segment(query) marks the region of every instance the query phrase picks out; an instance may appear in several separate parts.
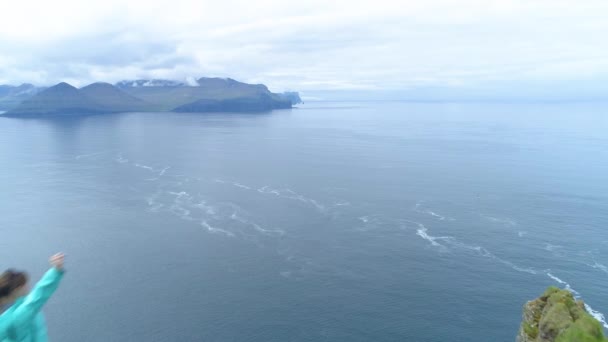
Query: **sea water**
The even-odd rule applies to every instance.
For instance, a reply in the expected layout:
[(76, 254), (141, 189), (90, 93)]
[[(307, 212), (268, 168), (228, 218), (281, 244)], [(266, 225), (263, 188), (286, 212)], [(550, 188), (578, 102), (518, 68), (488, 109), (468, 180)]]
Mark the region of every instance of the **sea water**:
[(45, 308), (51, 338), (62, 341), (513, 341), (520, 324), (523, 303), (540, 295), (549, 284), (569, 289), (586, 303), (599, 320), (608, 312), (608, 123), (605, 106), (596, 104), (350, 103), (317, 102), (291, 109), (259, 114), (203, 114), (137, 113), (49, 119), (0, 119), (0, 266), (27, 269), (34, 280), (44, 272), (48, 255), (59, 250), (68, 253), (67, 273), (61, 287)]

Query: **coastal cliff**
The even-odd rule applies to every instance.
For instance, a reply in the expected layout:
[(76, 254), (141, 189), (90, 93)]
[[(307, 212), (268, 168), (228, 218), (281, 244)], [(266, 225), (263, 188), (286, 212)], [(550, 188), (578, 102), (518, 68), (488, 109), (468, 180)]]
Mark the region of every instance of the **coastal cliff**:
[(96, 114), (128, 112), (156, 111), (161, 112), (191, 112), (195, 113), (216, 112), (264, 112), (276, 109), (288, 109), (301, 101), (298, 92), (273, 93), (264, 84), (248, 84), (228, 78), (209, 78), (203, 77), (188, 84), (167, 80), (144, 80), (122, 81), (115, 85), (99, 82), (94, 83), (79, 89), (63, 82), (51, 87), (41, 90), (30, 85), (23, 85), (19, 87), (0, 86), (0, 110), (9, 110), (2, 116), (42, 116)]
[(561, 290), (555, 287), (549, 287), (542, 296), (525, 304), (523, 311), (523, 320), (516, 341), (521, 342), (604, 342), (608, 341), (604, 336), (602, 325), (586, 311), (583, 301), (575, 299), (569, 290)]

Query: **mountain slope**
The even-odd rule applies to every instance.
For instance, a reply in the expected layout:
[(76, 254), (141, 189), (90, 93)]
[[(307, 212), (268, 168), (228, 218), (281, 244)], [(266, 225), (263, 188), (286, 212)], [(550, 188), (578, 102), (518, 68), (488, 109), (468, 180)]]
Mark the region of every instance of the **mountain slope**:
[(3, 115), (8, 116), (51, 115), (82, 114), (103, 113), (109, 111), (101, 105), (93, 101), (83, 94), (76, 88), (66, 83), (62, 82), (39, 93), (27, 99), (11, 110)]
[[(228, 78), (200, 78), (195, 82), (190, 80), (189, 85), (180, 82), (167, 80), (139, 80), (118, 82), (116, 86), (106, 83), (94, 83), (79, 90), (66, 83), (58, 84), (27, 98), (3, 115), (11, 116), (58, 115), (145, 111), (214, 112), (242, 112), (265, 111), (276, 109), (291, 108), (293, 103), (299, 101), (298, 93), (280, 94), (272, 93), (264, 84), (248, 84)], [(15, 90), (8, 87), (0, 87), (0, 95), (6, 95)]]
[(103, 106), (103, 108), (109, 111), (116, 112), (149, 111), (153, 109), (151, 105), (139, 99), (120, 90), (111, 84), (99, 82), (98, 83), (94, 83), (80, 89), (80, 92), (89, 99)]
[(9, 110), (15, 107), (26, 99), (45, 89), (29, 84), (25, 83), (18, 86), (6, 85), (0, 85), (0, 110)]
[(271, 95), (264, 93), (254, 96), (223, 99), (203, 99), (187, 104), (176, 107), (173, 111), (180, 112), (252, 112), (269, 111), (275, 109), (284, 109), (291, 108), (291, 101), (287, 100), (276, 99)]
[(291, 108), (291, 103), (279, 95), (270, 92), (266, 86), (261, 84), (248, 84), (228, 78), (203, 78), (196, 80), (196, 85), (190, 86), (164, 80), (154, 80), (146, 82), (143, 80), (119, 82), (122, 90), (146, 102), (153, 104), (160, 110), (197, 111), (211, 111), (211, 108), (233, 108), (228, 111), (254, 111), (278, 108)]

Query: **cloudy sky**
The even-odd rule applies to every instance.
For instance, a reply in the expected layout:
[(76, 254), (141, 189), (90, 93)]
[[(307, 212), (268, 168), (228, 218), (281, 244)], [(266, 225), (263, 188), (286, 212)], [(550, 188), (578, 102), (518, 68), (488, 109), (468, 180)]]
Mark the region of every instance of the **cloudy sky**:
[(78, 85), (99, 81), (115, 82), (123, 79), (146, 78), (166, 78), (183, 80), (203, 76), (232, 77), (243, 81), (265, 83), (273, 90), (395, 90), (442, 86), (457, 87), (515, 82), (575, 82), (579, 84), (606, 84), (608, 77), (608, 1), (604, 0), (447, 0), (299, 1), (270, 0), (130, 1), (119, 0), (87, 1), (56, 0), (52, 1), (4, 0), (0, 4), (0, 84), (28, 82), (44, 85), (65, 81)]

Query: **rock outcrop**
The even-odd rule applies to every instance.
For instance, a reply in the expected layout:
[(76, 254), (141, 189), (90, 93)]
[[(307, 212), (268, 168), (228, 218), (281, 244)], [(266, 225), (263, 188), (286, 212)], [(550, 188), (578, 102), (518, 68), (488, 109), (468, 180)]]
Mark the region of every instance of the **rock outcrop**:
[(588, 313), (583, 302), (575, 299), (569, 290), (561, 290), (555, 287), (549, 287), (542, 296), (525, 304), (523, 312), (523, 320), (517, 338), (517, 342), (606, 342), (601, 324)]

